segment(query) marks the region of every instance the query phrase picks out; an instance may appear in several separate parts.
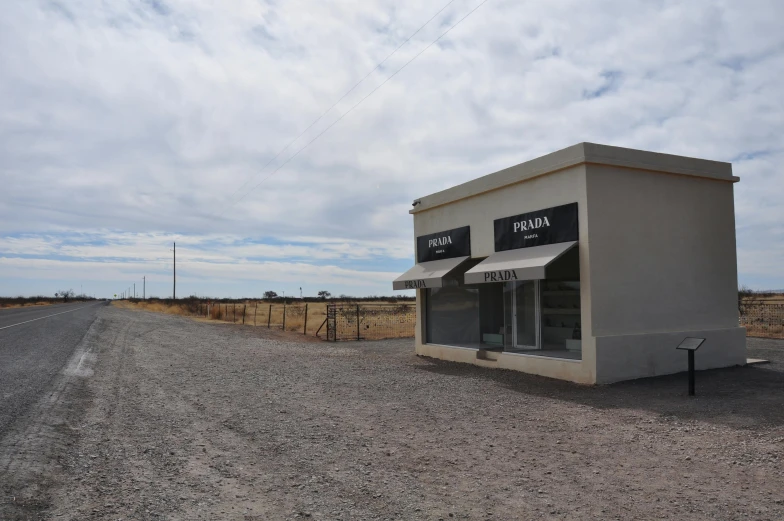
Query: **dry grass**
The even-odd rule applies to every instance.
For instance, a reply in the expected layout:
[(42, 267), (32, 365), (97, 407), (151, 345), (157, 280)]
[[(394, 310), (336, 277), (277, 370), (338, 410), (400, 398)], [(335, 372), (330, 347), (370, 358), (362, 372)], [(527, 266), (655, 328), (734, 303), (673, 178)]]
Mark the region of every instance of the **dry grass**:
[(782, 314), (782, 306), (784, 306), (784, 295), (780, 294), (770, 294), (772, 295), (762, 296), (755, 295), (747, 297), (742, 300), (743, 310), (743, 315), (741, 318), (741, 325), (745, 327), (749, 337), (773, 338), (780, 339), (784, 338), (784, 317)]
[[(242, 324), (260, 327), (282, 328), (283, 322), (284, 308), (283, 304), (271, 304), (263, 302), (252, 301), (234, 304), (217, 303), (209, 307), (209, 317), (204, 310), (204, 317), (213, 320)], [(285, 330), (303, 333), (305, 324), (305, 306), (301, 304), (285, 305)], [(307, 334), (314, 335), (326, 317), (326, 303), (308, 303), (307, 312)]]
[[(184, 316), (199, 317), (203, 319), (261, 327), (268, 327), (281, 330), (284, 324), (284, 304), (272, 304), (262, 301), (248, 301), (241, 303), (216, 303), (208, 308), (206, 303), (197, 304), (190, 308), (188, 302), (179, 302), (171, 305), (161, 301), (146, 302), (113, 301), (112, 305), (126, 309), (133, 309)], [(305, 319), (306, 305), (299, 303), (285, 305), (285, 331), (303, 333), (313, 337), (320, 328), (319, 336), (323, 339), (326, 335), (326, 327), (324, 323), (326, 319), (327, 302), (308, 302), (307, 307), (307, 330), (305, 330)], [(380, 328), (380, 318), (375, 317), (372, 311), (374, 305), (397, 306), (388, 302), (363, 302), (359, 304), (362, 311), (362, 339), (376, 339), (414, 336), (405, 328)], [(413, 310), (414, 302), (406, 303)]]
[(179, 304), (175, 305), (167, 305), (166, 303), (158, 301), (145, 302), (145, 301), (134, 302), (122, 300), (117, 300), (112, 302), (112, 305), (124, 309), (131, 309), (147, 311), (168, 314), (186, 316), (194, 316), (194, 314), (185, 306)]
[(37, 301), (39, 302), (28, 302), (20, 304), (4, 303), (0, 303), (0, 309), (18, 308), (25, 307), (42, 306), (51, 305), (55, 302)]
[(784, 326), (780, 325), (764, 326), (746, 325), (747, 336), (752, 337), (784, 339)]
[(764, 296), (756, 295), (744, 297), (742, 300), (742, 304), (784, 304), (784, 294), (771, 294)]

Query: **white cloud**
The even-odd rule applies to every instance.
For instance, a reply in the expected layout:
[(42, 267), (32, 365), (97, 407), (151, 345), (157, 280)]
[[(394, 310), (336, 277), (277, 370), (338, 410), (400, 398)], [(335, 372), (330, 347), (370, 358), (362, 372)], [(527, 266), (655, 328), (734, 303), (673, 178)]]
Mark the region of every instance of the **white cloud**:
[[(399, 274), (391, 272), (354, 270), (332, 265), (319, 265), (297, 262), (210, 262), (193, 261), (178, 262), (178, 278), (185, 281), (207, 277), (215, 282), (238, 281), (273, 281), (296, 284), (368, 286), (372, 290), (379, 286), (379, 281), (390, 281)], [(31, 259), (0, 257), (0, 266), (6, 276), (24, 279), (32, 270), (38, 278), (59, 280), (64, 276), (79, 280), (106, 281), (127, 280), (130, 275), (149, 272), (164, 273), (163, 266), (152, 266), (148, 263), (131, 261), (125, 262), (93, 262), (45, 259)]]
[[(784, 190), (781, 138), (784, 127), (784, 34), (778, 27), (784, 5), (776, 0), (659, 2), (615, 0), (489, 1), (312, 145), (230, 209), (231, 196), (247, 180), (252, 187), (477, 4), (479, 0), (458, 0), (265, 170), (261, 168), (330, 105), (445, 3), (392, 2), (235, 1), (229, 9), (221, 3), (187, 0), (96, 2), (43, 0), (7, 3), (0, 24), (0, 256), (64, 256), (74, 264), (112, 256), (119, 263), (161, 258), (160, 250), (168, 240), (192, 241), (199, 263), (229, 265), (251, 258), (297, 265), (304, 258), (365, 262), (361, 271), (387, 273), (376, 268), (383, 259), (413, 257), (410, 200), (583, 140), (730, 161), (741, 181), (736, 187), (740, 280), (784, 263), (781, 227), (784, 211), (777, 194)], [(774, 274), (755, 279), (760, 284), (781, 284)], [(76, 269), (55, 263), (47, 270)]]
[(361, 241), (332, 238), (325, 240), (307, 237), (295, 238), (289, 242), (265, 243), (249, 242), (240, 236), (218, 235), (192, 235), (151, 233), (147, 234), (137, 234), (103, 231), (96, 233), (73, 233), (53, 235), (33, 235), (0, 237), (0, 254), (17, 255), (56, 256), (78, 261), (104, 261), (108, 259), (156, 262), (169, 259), (174, 243), (179, 244), (178, 257), (182, 262), (193, 261), (218, 262), (267, 260), (274, 259), (310, 259), (316, 261), (366, 261), (382, 259), (409, 259), (409, 245), (407, 241), (379, 241), (365, 240)]

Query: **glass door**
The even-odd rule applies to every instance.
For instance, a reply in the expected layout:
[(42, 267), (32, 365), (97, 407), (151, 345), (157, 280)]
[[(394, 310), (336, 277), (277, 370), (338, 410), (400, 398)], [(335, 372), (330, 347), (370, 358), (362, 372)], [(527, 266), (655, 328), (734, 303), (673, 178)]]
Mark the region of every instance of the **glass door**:
[(505, 317), (507, 340), (504, 346), (509, 350), (516, 351), (539, 350), (539, 300), (538, 281), (518, 281), (507, 283), (504, 289)]

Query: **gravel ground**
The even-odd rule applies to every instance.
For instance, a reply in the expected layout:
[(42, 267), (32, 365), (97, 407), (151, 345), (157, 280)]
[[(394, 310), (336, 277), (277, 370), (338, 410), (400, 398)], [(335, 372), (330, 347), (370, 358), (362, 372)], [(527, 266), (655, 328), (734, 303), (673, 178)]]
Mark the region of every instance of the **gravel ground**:
[(0, 470), (1, 519), (226, 519), (246, 521), (276, 519), (387, 520), (636, 519), (784, 519), (784, 341), (749, 339), (750, 356), (772, 360), (768, 365), (697, 373), (697, 398), (687, 398), (685, 374), (600, 387), (587, 387), (523, 374), (415, 357), (411, 340), (340, 343), (307, 343), (262, 329), (203, 323), (178, 317), (104, 307), (84, 341), (83, 352), (97, 357), (91, 372), (86, 366), (62, 383), (40, 416), (23, 419), (0, 444), (6, 463)]

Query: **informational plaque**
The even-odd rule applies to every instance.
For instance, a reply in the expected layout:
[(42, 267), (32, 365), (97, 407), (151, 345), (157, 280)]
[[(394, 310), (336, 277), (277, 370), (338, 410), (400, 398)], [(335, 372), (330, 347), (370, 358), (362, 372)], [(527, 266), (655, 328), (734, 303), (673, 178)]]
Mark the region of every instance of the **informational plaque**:
[(686, 337), (676, 349), (683, 350), (691, 351), (695, 351), (704, 343), (705, 339), (704, 338)]

